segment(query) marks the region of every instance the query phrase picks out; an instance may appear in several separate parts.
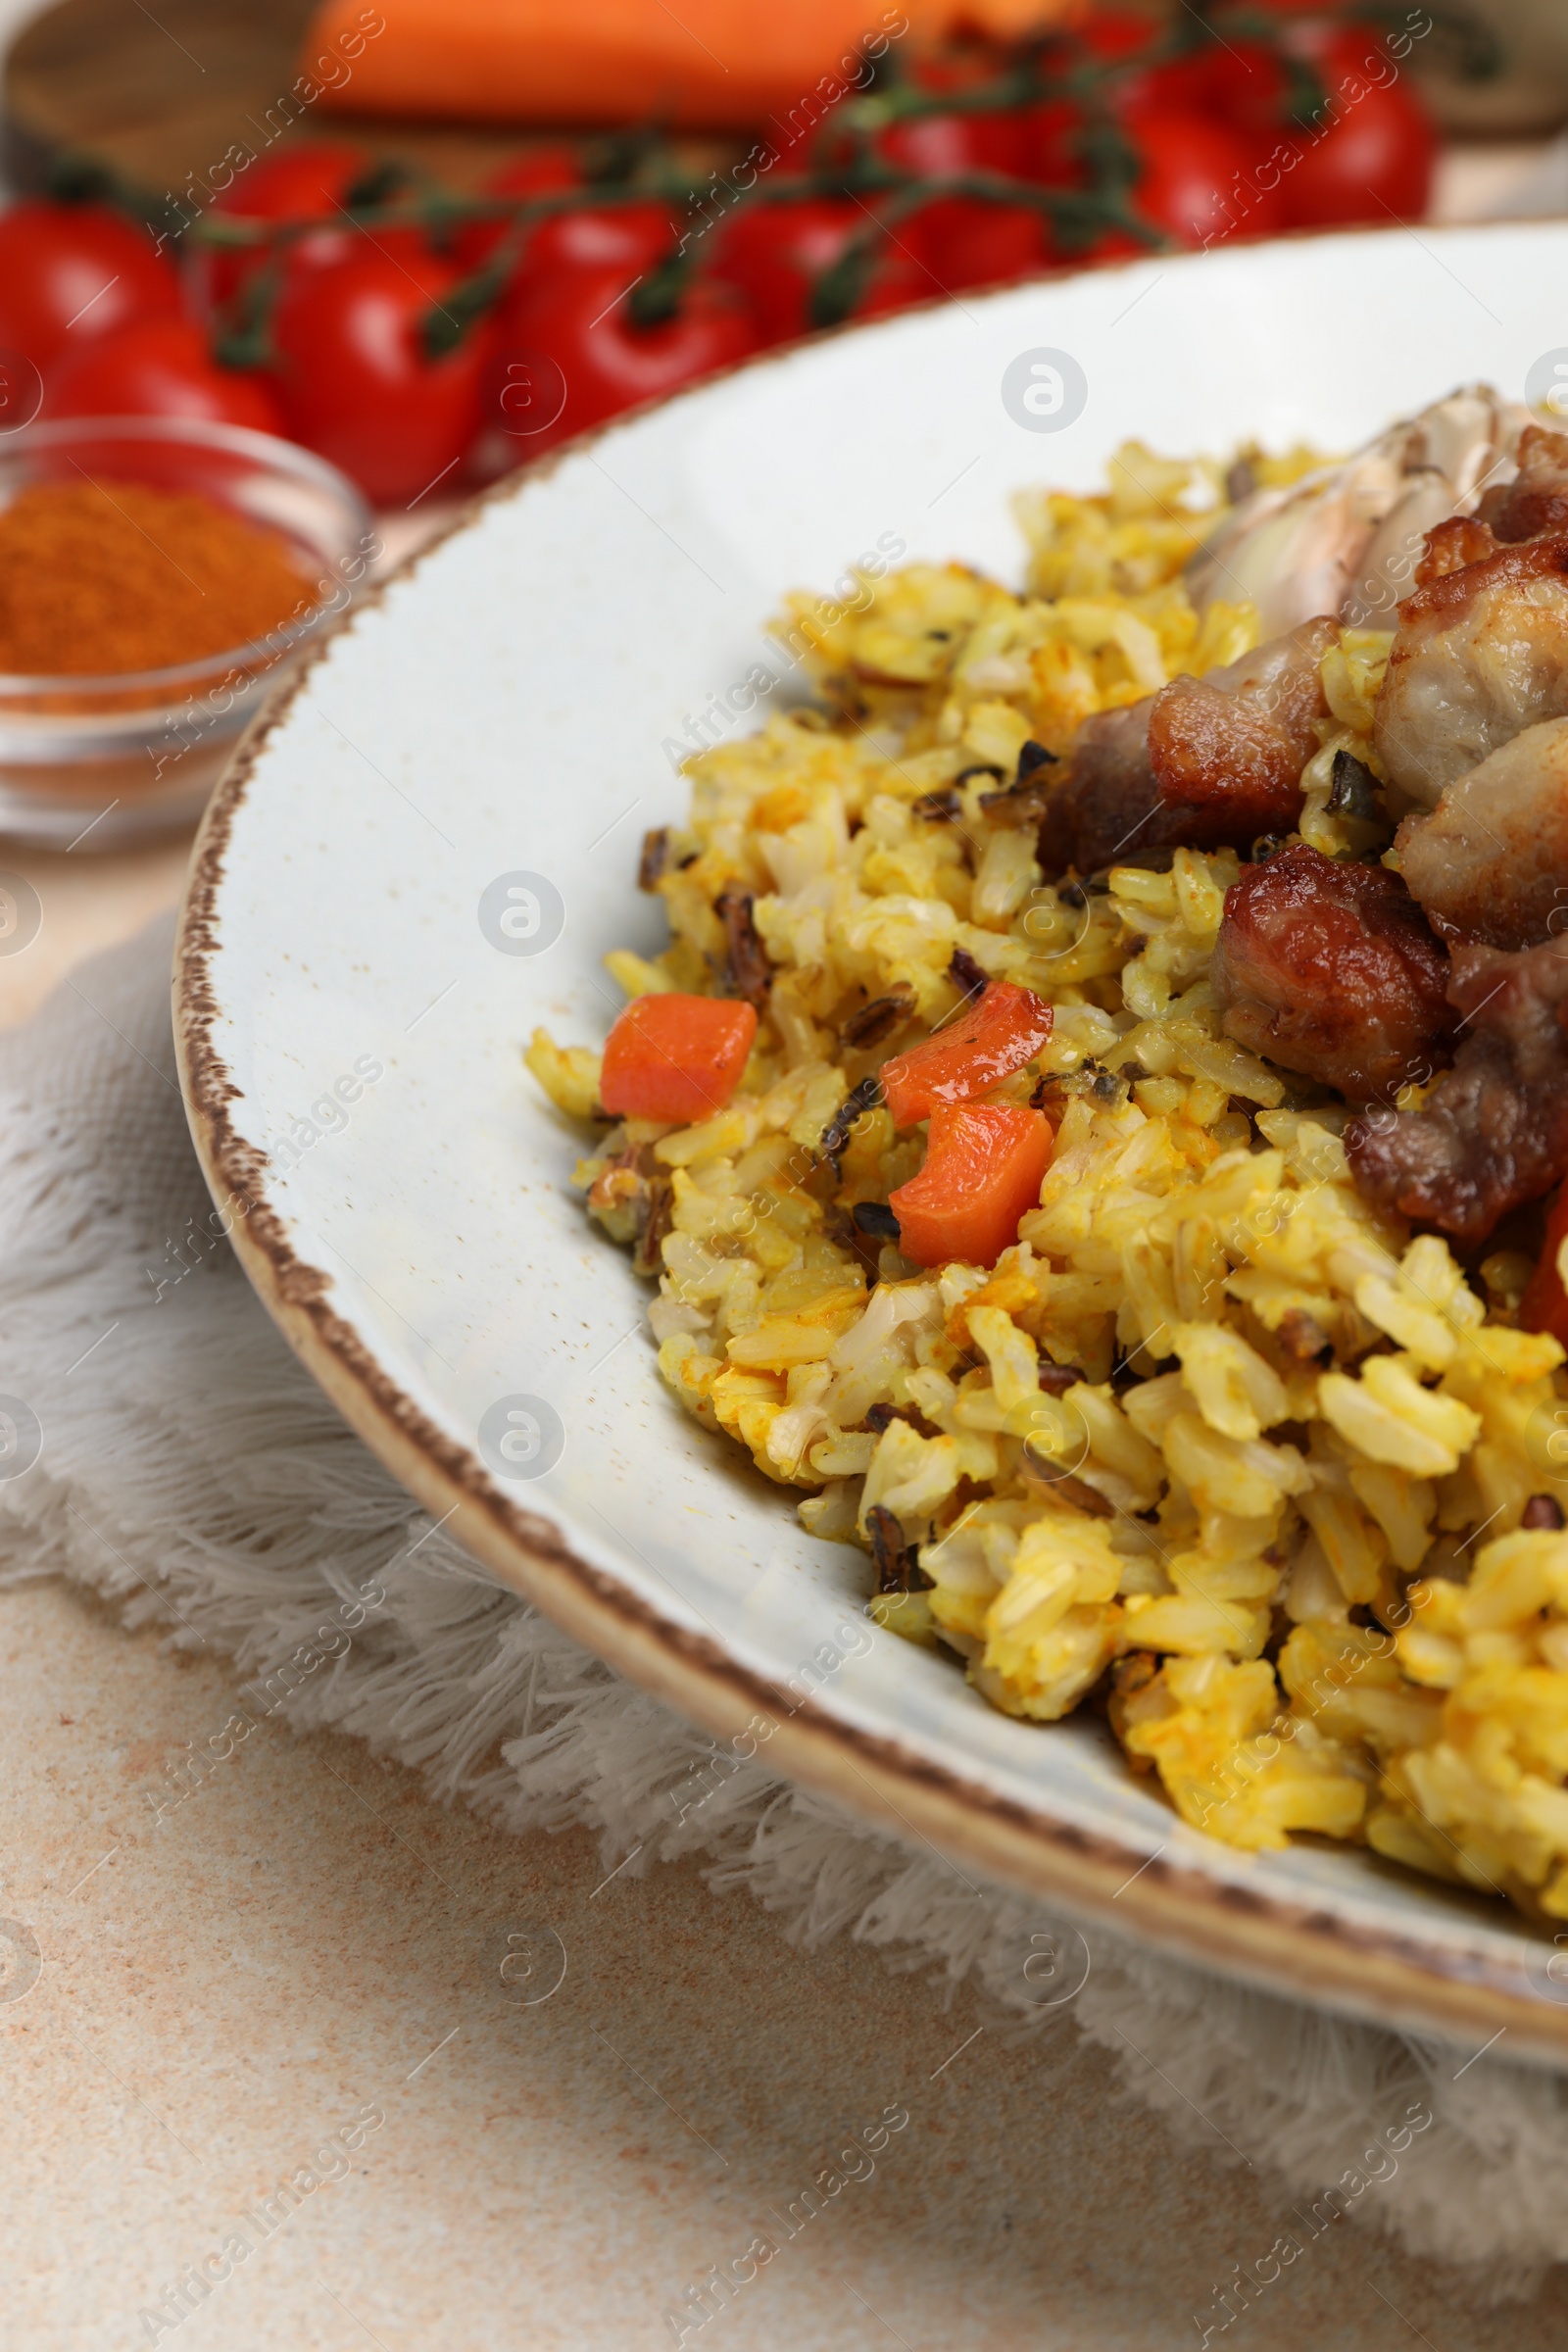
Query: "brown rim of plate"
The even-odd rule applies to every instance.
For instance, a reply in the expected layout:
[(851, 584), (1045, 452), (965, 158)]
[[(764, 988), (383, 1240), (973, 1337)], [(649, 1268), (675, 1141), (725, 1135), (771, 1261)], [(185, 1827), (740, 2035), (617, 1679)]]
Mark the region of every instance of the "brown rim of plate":
[[(220, 947), (219, 903), (230, 834), (262, 754), (336, 639), (458, 530), (630, 420), (622, 415), (490, 486), (360, 601), (308, 653), (298, 672), (251, 725), (209, 806), (196, 838), (173, 956), (174, 1034), (182, 1091), (202, 1170), (250, 1280), (291, 1346), (347, 1421), (409, 1491), (501, 1580), (629, 1679), (721, 1738), (750, 1740), (770, 1764), (890, 1831), (988, 1876), (1274, 1993), (1296, 1995), (1391, 2027), (1441, 2032), (1458, 2040), (1510, 2030), (1518, 2052), (1561, 2062), (1568, 2053), (1568, 1984), (1560, 2003), (1540, 1985), (1542, 1948), (1512, 1912), (1498, 1910), (1495, 1927), (1521, 1930), (1518, 1959), (1466, 1945), (1462, 1931), (1447, 1947), (1278, 1897), (1050, 1818), (883, 1736), (861, 1730), (743, 1666), (711, 1640), (670, 1620), (580, 1554), (554, 1522), (510, 1500), (473, 1453), (433, 1425), (331, 1302), (332, 1277), (297, 1256), (285, 1221), (266, 1196), (266, 1155), (235, 1129), (229, 1107), (240, 1094), (213, 1040), (220, 1008), (211, 965)], [(893, 329), (902, 314), (828, 330), (814, 340)], [(789, 356), (768, 350), (725, 372), (736, 374)], [(718, 378), (710, 377), (671, 399), (701, 398)]]

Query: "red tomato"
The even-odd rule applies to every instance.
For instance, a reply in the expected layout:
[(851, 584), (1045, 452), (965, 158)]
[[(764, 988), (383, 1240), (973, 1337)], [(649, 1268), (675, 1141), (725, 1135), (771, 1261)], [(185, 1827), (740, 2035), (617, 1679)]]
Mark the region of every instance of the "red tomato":
[(140, 318), (175, 318), (179, 308), (179, 284), (173, 269), (156, 252), (150, 233), (105, 206), (24, 201), (0, 215), (0, 350), (20, 355), (44, 374), (56, 361)]
[(564, 267), (576, 270), (618, 268), (627, 272), (627, 279), (654, 267), (673, 249), (681, 231), (677, 215), (661, 201), (651, 199), (567, 213), (540, 222), (529, 240), (522, 269), (529, 277)]
[[(864, 206), (851, 199), (804, 197), (787, 203), (760, 202), (740, 209), (723, 228), (710, 275), (744, 294), (761, 328), (763, 341), (778, 341), (806, 333), (818, 323), (810, 308), (815, 282), (841, 260), (848, 244), (872, 225)], [(855, 306), (856, 317), (878, 317), (938, 296), (946, 289), (926, 261), (924, 241), (916, 224), (906, 221), (873, 253), (862, 298)]]
[(896, 122), (884, 131), (878, 144), (886, 159), (900, 168), (929, 176), (950, 176), (979, 170), (1015, 174), (1022, 166), (1023, 124), (1017, 112), (993, 112), (917, 115)]
[(840, 259), (848, 242), (867, 222), (863, 207), (850, 199), (804, 196), (788, 202), (757, 201), (742, 206), (713, 232), (716, 251), (710, 270), (712, 277), (732, 286), (750, 301), (766, 341), (778, 341), (804, 334), (815, 323), (808, 309), (815, 280)]
[(1080, 52), (1094, 62), (1116, 70), (1100, 84), (1103, 101), (1124, 118), (1176, 108), (1181, 111), (1208, 112), (1213, 107), (1219, 62), (1227, 55), (1223, 45), (1213, 41), (1199, 42), (1187, 55), (1156, 64), (1138, 61), (1163, 44), (1160, 27), (1147, 15), (1099, 10), (1075, 33)]
[(1029, 109), (1022, 115), (1020, 175), (1043, 185), (1075, 186), (1082, 184), (1087, 172), (1076, 144), (1084, 127), (1081, 110), (1068, 99), (1056, 99)]
[[(1217, 93), (1221, 67), (1236, 48), (1228, 33), (1225, 46), (1216, 42), (1200, 43), (1188, 56), (1140, 66), (1138, 57), (1159, 45), (1159, 27), (1146, 15), (1098, 10), (1070, 35), (1048, 46), (1044, 61), (1048, 80), (1097, 65), (1114, 70), (1098, 82), (1098, 100), (1125, 124), (1172, 110), (1182, 114), (1220, 112)], [(1023, 174), (1049, 184), (1077, 185), (1086, 176), (1076, 144), (1084, 126), (1084, 111), (1076, 101), (1055, 98), (1022, 111)]]
[(187, 320), (155, 318), (131, 322), (63, 361), (49, 381), (44, 412), (49, 419), (78, 416), (158, 416), (210, 419), (282, 436), (286, 427), (265, 379), (219, 366), (212, 358), (201, 329)]
[(291, 435), (341, 466), (375, 504), (411, 504), (456, 467), (475, 430), (487, 338), (471, 329), (454, 351), (432, 362), (420, 341), (424, 315), (463, 274), (452, 266), (428, 260), (415, 272), (399, 260), (368, 246), (328, 267), (306, 270), (286, 284), (273, 318), (274, 385)]
[[(1238, 135), (1211, 105), (1218, 79), (1215, 60), (1230, 63), (1224, 50), (1214, 44), (1185, 59), (1142, 70), (1130, 70), (1103, 92), (1126, 138), (1145, 163), (1132, 199), (1144, 218), (1184, 244), (1199, 245), (1231, 235), (1276, 234), (1285, 222), (1279, 194), (1245, 185), (1237, 193), (1237, 174), (1249, 179), (1257, 142)], [(1048, 187), (1079, 188), (1090, 178), (1079, 145), (1088, 128), (1082, 110), (1072, 101), (1053, 100), (1029, 111), (1025, 117), (1025, 175)], [(1149, 249), (1128, 233), (1109, 229), (1076, 249), (1049, 228), (1045, 237), (1050, 258), (1090, 262), (1134, 256)], [(1148, 19), (1096, 19), (1083, 29), (1090, 46), (1109, 61), (1149, 42)]]
[(1145, 165), (1132, 196), (1137, 210), (1153, 224), (1187, 245), (1214, 244), (1230, 236), (1252, 237), (1273, 234), (1283, 225), (1284, 214), (1279, 190), (1257, 188), (1249, 168), (1254, 159), (1247, 142), (1225, 125), (1196, 114), (1169, 113), (1138, 122), (1132, 130)]
[[(656, 326), (639, 326), (629, 313), (624, 267), (531, 274), (521, 281), (497, 318), (483, 405), (486, 436), (497, 426), (512, 439), (511, 462), (519, 463), (625, 410), (665, 395), (750, 355), (763, 341), (756, 318), (731, 288), (699, 279), (687, 284), (676, 316)], [(507, 395), (520, 385), (524, 394), (521, 415)], [(486, 469), (494, 462), (487, 447)]]
[(1286, 223), (1295, 227), (1422, 219), (1429, 201), (1437, 141), (1429, 117), (1374, 34), (1340, 34), (1319, 44), (1313, 60), (1329, 93), (1323, 127), (1291, 125), (1286, 135), (1300, 160), (1283, 175), (1279, 192)]
[(1217, 51), (1209, 73), (1207, 92), (1198, 111), (1209, 112), (1250, 138), (1257, 160), (1267, 155), (1273, 142), (1294, 126), (1287, 122), (1286, 97), (1290, 84), (1286, 66), (1277, 50), (1256, 40), (1228, 40), (1228, 47)]
[[(577, 151), (564, 142), (555, 142), (524, 153), (483, 182), (479, 193), (488, 196), (533, 197), (580, 187), (581, 173)], [(454, 254), (465, 270), (475, 270), (487, 259), (508, 231), (509, 221), (504, 218), (493, 220), (472, 222), (459, 230), (454, 242)]]
[[(252, 162), (214, 202), (213, 214), (231, 220), (270, 222), (337, 214), (372, 166), (365, 150), (341, 141), (298, 140)], [(190, 240), (192, 293), (199, 311), (209, 316), (230, 300), (267, 256), (267, 247), (250, 254)], [(290, 247), (290, 260), (323, 267), (352, 251), (357, 233), (346, 221), (341, 228), (316, 230)]]
[[(1254, 42), (1236, 42), (1215, 67), (1215, 110), (1250, 140), (1253, 169), (1276, 180), (1285, 225), (1322, 225), (1421, 217), (1429, 195), (1437, 140), (1424, 109), (1374, 27), (1347, 28), (1305, 19), (1281, 24), (1282, 46), (1311, 67), (1327, 93), (1320, 125), (1290, 115), (1290, 81), (1282, 57)], [(1291, 21), (1292, 12), (1274, 0), (1276, 11)]]
[(1028, 207), (954, 197), (925, 208), (915, 218), (922, 254), (943, 290), (952, 292), (1018, 278), (1044, 267), (1052, 255), (1049, 220)]
[[(946, 291), (1017, 277), (1046, 260), (1046, 242), (1039, 217), (1027, 208), (1000, 205), (976, 198), (943, 197), (920, 209), (907, 223), (920, 257)], [(889, 162), (920, 175), (950, 177), (974, 172), (1022, 177), (1028, 159), (1027, 123), (1018, 111), (914, 116), (893, 123), (882, 135), (879, 148)], [(961, 78), (949, 74), (946, 82), (961, 87)], [(933, 68), (922, 78), (935, 79)]]
[(936, 300), (949, 290), (923, 258), (917, 226), (907, 221), (900, 225), (872, 256), (870, 278), (852, 315), (862, 319), (894, 314), (918, 303)]

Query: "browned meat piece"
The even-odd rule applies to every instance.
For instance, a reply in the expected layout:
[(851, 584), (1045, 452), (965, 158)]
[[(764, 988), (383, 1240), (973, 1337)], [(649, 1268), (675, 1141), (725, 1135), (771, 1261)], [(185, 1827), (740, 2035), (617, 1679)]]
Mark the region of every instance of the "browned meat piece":
[(1404, 881), (1437, 928), (1503, 949), (1525, 949), (1568, 928), (1568, 718), (1529, 727), (1445, 790), (1435, 813), (1406, 818), (1396, 837)]
[(1054, 788), (1046, 802), (1037, 844), (1037, 858), (1045, 875), (1058, 874), (1073, 865), (1085, 873), (1109, 863), (1115, 852), (1165, 840), (1158, 786), (1151, 762), (1148, 727), (1154, 698), (1088, 718), (1079, 729), (1066, 780)]
[(1519, 470), (1513, 481), (1485, 493), (1477, 513), (1499, 543), (1519, 543), (1544, 534), (1568, 531), (1568, 436), (1534, 424), (1524, 429), (1517, 452)]
[(1418, 588), (1496, 553), (1498, 544), (1490, 529), (1473, 517), (1455, 515), (1442, 522), (1427, 534), (1423, 554), (1414, 570), (1414, 585)]
[(1568, 532), (1516, 546), (1431, 580), (1399, 605), (1397, 630), (1376, 710), (1374, 740), (1383, 769), (1407, 805), (1434, 808), (1442, 790), (1527, 727), (1568, 713)]
[(1303, 624), (1200, 680), (1181, 675), (1146, 701), (1087, 719), (1075, 740), (1068, 778), (1050, 793), (1041, 828), (1039, 858), (1045, 871), (1090, 873), (1157, 845), (1247, 848), (1259, 834), (1293, 827), (1301, 808), (1300, 769), (1318, 747), (1312, 721), (1327, 711), (1317, 666), (1337, 635), (1337, 623), (1321, 618)]
[(1339, 633), (1333, 621), (1313, 621), (1202, 680), (1177, 679), (1155, 696), (1150, 721), (1151, 757), (1165, 805), (1190, 808), (1198, 823), (1197, 846), (1245, 846), (1260, 832), (1287, 829), (1300, 810), (1300, 768), (1319, 747), (1313, 721), (1326, 713), (1318, 663)]
[(1398, 877), (1382, 867), (1336, 861), (1299, 842), (1261, 864), (1249, 866), (1228, 893), (1209, 978), (1225, 1033), (1267, 1058), (1340, 1089), (1354, 1103), (1389, 1095), (1417, 1075), (1424, 1079), (1447, 1059), (1454, 1021), (1445, 996), (1448, 959)]
[(1545, 1194), (1568, 1169), (1568, 955), (1550, 943), (1516, 955), (1471, 946), (1453, 950), (1447, 1000), (1463, 1017), (1455, 1059), (1418, 1112), (1377, 1111), (1348, 1128), (1346, 1142), (1359, 1190), (1380, 1207), (1434, 1224), (1470, 1246), (1485, 1241), (1505, 1213)]

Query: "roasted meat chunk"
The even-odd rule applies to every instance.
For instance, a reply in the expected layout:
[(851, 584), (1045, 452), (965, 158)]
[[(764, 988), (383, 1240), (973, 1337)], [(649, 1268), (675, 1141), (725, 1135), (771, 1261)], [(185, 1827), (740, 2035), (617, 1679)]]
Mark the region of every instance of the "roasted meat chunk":
[(1496, 554), (1499, 544), (1489, 528), (1472, 516), (1453, 515), (1428, 532), (1414, 570), (1414, 584), (1416, 588)]
[(1037, 858), (1047, 876), (1074, 867), (1087, 874), (1110, 863), (1118, 854), (1137, 852), (1180, 837), (1162, 823), (1159, 788), (1152, 770), (1149, 741), (1150, 717), (1156, 696), (1088, 718), (1079, 729), (1066, 778), (1050, 793), (1039, 828)]
[(1322, 656), (1338, 635), (1335, 622), (1320, 618), (1303, 624), (1202, 679), (1180, 675), (1146, 701), (1089, 718), (1078, 732), (1066, 780), (1051, 792), (1041, 825), (1039, 858), (1046, 872), (1093, 872), (1126, 856), (1163, 845), (1248, 848), (1259, 834), (1290, 829), (1301, 810), (1300, 769), (1318, 747), (1313, 722), (1327, 711), (1318, 670)]
[(1430, 1222), (1468, 1245), (1481, 1243), (1508, 1211), (1544, 1195), (1568, 1170), (1568, 948), (1552, 941), (1517, 955), (1471, 946), (1454, 948), (1447, 996), (1460, 1019), (1456, 1056), (1417, 1112), (1379, 1110), (1352, 1124), (1345, 1137), (1355, 1178), (1363, 1194), (1383, 1208)]
[(1398, 607), (1398, 625), (1376, 710), (1374, 741), (1385, 774), (1408, 805), (1432, 809), (1444, 789), (1530, 726), (1568, 713), (1568, 532), (1511, 547), (1431, 579)]
[(1222, 925), (1210, 967), (1210, 983), (1226, 1034), (1271, 1060), (1340, 1089), (1355, 1104), (1387, 1097), (1413, 1078), (1426, 1079), (1448, 1059), (1455, 1017), (1446, 999), (1448, 958), (1398, 877), (1380, 866), (1336, 861), (1298, 842), (1262, 864), (1248, 866), (1226, 897)]
[(1407, 817), (1396, 838), (1404, 881), (1439, 931), (1503, 949), (1525, 949), (1568, 929), (1568, 718), (1529, 727), (1445, 790), (1434, 814)]
[(1477, 512), (1498, 542), (1516, 543), (1547, 534), (1568, 531), (1568, 436), (1534, 424), (1525, 429), (1518, 446), (1518, 471), (1513, 481), (1486, 492)]

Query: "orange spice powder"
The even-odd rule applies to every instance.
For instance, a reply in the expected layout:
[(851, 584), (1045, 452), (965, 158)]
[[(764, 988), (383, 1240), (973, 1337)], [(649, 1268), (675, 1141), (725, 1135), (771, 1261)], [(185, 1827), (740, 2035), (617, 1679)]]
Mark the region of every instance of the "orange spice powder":
[(171, 667), (239, 648), (307, 613), (319, 598), (281, 539), (196, 494), (168, 494), (130, 481), (39, 482), (23, 489), (0, 514), (0, 672), (35, 676), (110, 674)]

